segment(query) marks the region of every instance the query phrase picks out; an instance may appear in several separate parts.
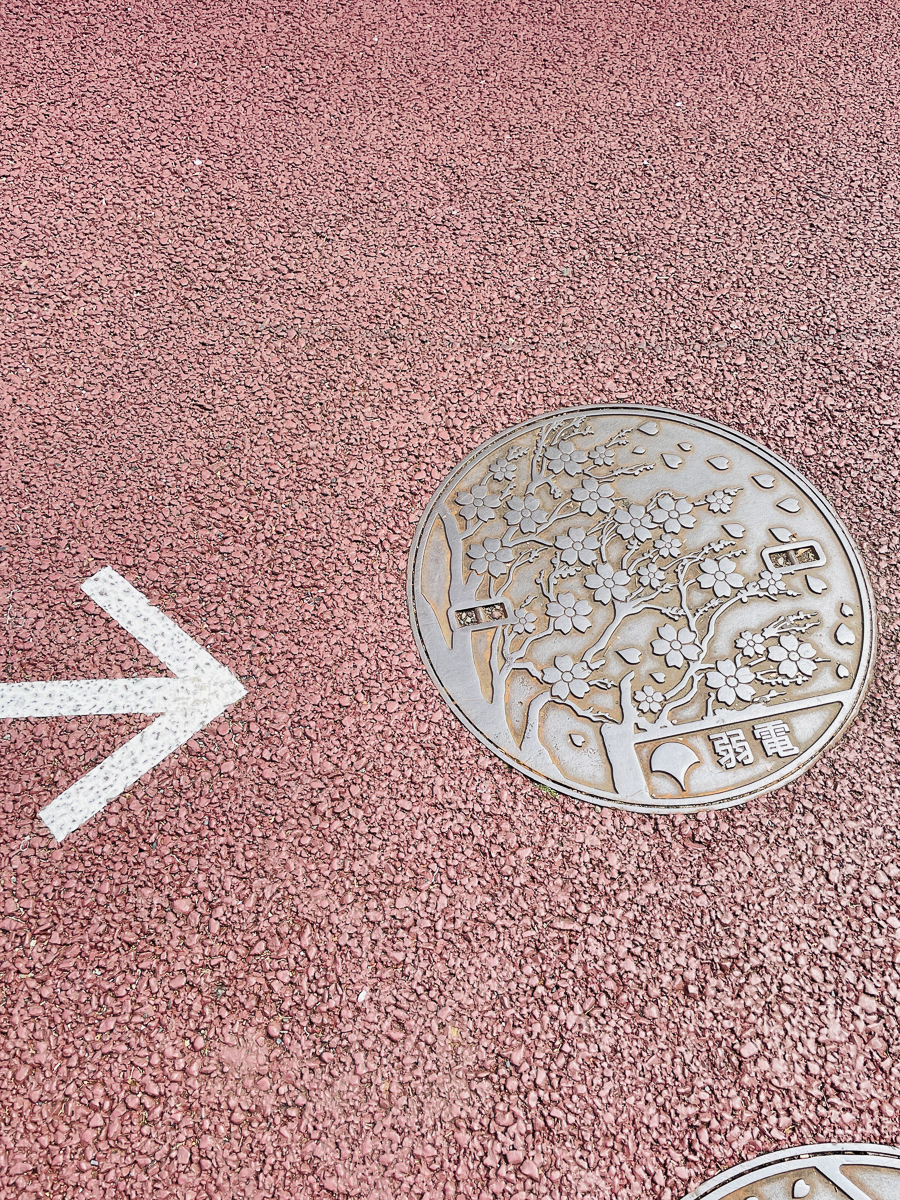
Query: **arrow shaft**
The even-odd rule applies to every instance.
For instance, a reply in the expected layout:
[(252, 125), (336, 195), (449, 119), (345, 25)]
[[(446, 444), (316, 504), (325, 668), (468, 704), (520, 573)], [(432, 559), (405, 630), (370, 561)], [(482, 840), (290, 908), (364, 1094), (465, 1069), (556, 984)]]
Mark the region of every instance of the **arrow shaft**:
[(118, 680), (99, 680), (34, 682), (0, 685), (0, 718), (45, 717), (135, 713), (154, 714), (194, 705), (208, 698), (209, 686), (194, 680), (147, 679), (122, 679)]

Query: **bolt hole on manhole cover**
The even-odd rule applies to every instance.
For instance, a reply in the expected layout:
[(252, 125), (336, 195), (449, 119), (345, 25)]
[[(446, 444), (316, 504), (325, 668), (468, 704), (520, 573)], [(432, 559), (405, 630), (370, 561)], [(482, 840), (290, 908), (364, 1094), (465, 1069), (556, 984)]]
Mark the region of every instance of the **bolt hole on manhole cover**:
[(429, 673), (460, 720), (503, 761), (545, 786), (590, 802), (651, 812), (727, 807), (796, 779), (843, 732), (859, 708), (873, 664), (875, 632), (872, 597), (860, 556), (829, 502), (794, 468), (764, 447), (714, 422), (655, 407), (607, 406), (559, 411), (506, 430), (475, 450), (445, 479), (419, 523), (410, 555), (409, 599), (414, 635)]
[(724, 1172), (689, 1194), (683, 1200), (900, 1200), (900, 1149), (866, 1144), (833, 1144), (788, 1149), (760, 1157)]

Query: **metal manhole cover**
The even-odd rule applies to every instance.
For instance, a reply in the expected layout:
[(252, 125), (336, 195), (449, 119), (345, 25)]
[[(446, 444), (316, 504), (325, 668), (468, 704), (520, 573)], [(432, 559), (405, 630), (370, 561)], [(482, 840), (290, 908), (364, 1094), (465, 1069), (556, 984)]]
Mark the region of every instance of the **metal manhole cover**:
[(687, 1196), (685, 1200), (824, 1200), (900, 1200), (900, 1149), (864, 1144), (834, 1144), (790, 1149), (763, 1156), (724, 1172)]
[(456, 714), (495, 754), (540, 783), (591, 802), (647, 811), (729, 806), (795, 779), (840, 735), (859, 707), (874, 657), (873, 603), (860, 557), (828, 502), (789, 465), (754, 442), (713, 422), (658, 408), (611, 406), (561, 411), (506, 430), (474, 451), (443, 483), (418, 525), (410, 556), (409, 599), (414, 634), (427, 667)]

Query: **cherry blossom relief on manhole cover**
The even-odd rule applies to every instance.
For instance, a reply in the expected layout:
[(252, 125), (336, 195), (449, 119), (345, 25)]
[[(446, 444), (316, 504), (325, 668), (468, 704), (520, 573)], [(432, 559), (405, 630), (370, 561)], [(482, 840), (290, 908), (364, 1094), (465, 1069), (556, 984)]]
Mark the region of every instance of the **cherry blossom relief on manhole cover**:
[(900, 1196), (900, 1151), (894, 1148), (863, 1144), (853, 1145), (838, 1144), (804, 1147), (780, 1151), (753, 1160), (724, 1172), (687, 1196), (683, 1200), (898, 1200)]
[(444, 482), (420, 521), (410, 555), (409, 598), (414, 635), (429, 671), (458, 717), (501, 758), (542, 784), (592, 802), (650, 812), (735, 804), (794, 779), (840, 735), (859, 707), (875, 653), (873, 604), (861, 559), (829, 503), (787, 463), (745, 437), (712, 422), (659, 408), (612, 406), (558, 412), (507, 430), (473, 452)]

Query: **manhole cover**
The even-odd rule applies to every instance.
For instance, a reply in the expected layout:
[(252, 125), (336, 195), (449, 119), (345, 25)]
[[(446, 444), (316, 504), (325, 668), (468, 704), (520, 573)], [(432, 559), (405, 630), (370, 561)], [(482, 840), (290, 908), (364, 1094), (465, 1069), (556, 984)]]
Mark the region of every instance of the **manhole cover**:
[(842, 1200), (898, 1200), (900, 1196), (900, 1150), (881, 1146), (838, 1144), (806, 1147), (781, 1151), (760, 1157), (723, 1173), (691, 1193), (684, 1200)]
[(486, 442), (455, 469), (432, 500), (417, 529), (410, 560), (409, 597), (414, 633), (428, 669), (458, 717), (498, 756), (542, 784), (595, 803), (648, 811), (728, 806), (796, 778), (843, 731), (860, 704), (873, 659), (873, 604), (860, 557), (827, 501), (789, 465), (748, 439), (711, 422), (664, 409), (612, 406), (561, 411), (515, 427)]

